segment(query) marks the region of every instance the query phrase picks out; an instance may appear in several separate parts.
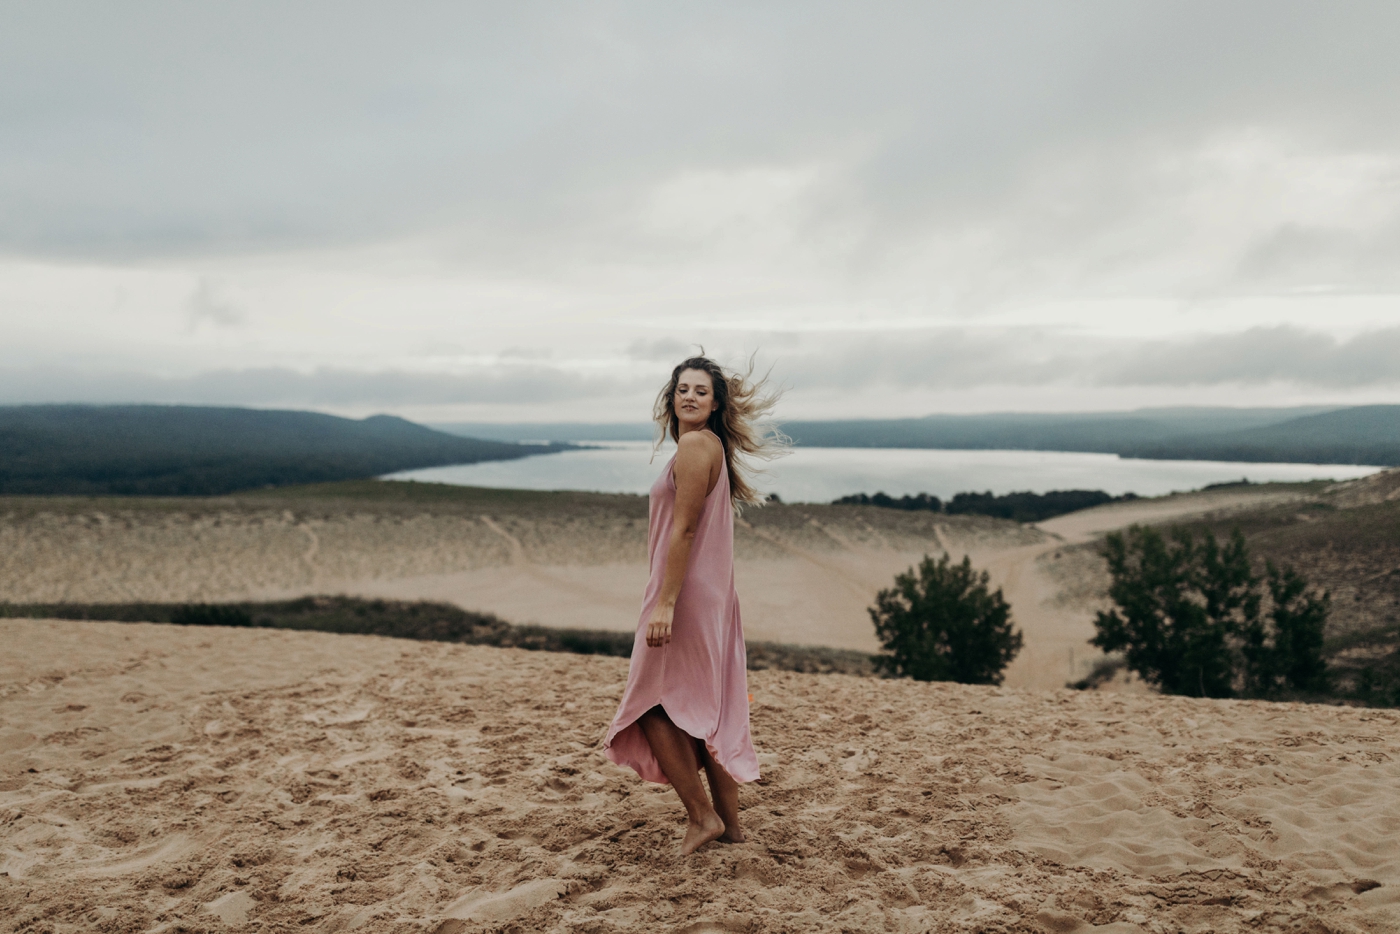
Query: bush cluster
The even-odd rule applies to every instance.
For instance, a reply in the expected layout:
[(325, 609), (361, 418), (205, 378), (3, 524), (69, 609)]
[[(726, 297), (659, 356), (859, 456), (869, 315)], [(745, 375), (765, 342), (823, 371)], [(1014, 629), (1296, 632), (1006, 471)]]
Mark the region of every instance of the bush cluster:
[(937, 563), (927, 554), (918, 566), (896, 576), (895, 587), (880, 591), (869, 612), (884, 651), (875, 657), (876, 666), (887, 675), (925, 681), (953, 681), (971, 684), (1001, 684), (1004, 668), (1022, 648), (1022, 634), (1011, 626), (1010, 607), (999, 590), (989, 591), (989, 573), (973, 571), (969, 557), (954, 565), (946, 552)]
[(1323, 651), (1323, 632), (1330, 607), (1329, 594), (1315, 591), (1297, 571), (1267, 563), (1262, 574), (1257, 573), (1238, 528), (1223, 545), (1208, 531), (1199, 540), (1186, 530), (1173, 529), (1168, 537), (1154, 529), (1135, 526), (1124, 532), (1107, 535), (1103, 549), (1112, 580), (1109, 592), (1115, 608), (1097, 613), (1092, 643), (1106, 652), (1123, 652), (1128, 668), (1166, 693), (1208, 697), (1276, 697), (1289, 694), (1316, 694), (1328, 690), (1329, 678)]

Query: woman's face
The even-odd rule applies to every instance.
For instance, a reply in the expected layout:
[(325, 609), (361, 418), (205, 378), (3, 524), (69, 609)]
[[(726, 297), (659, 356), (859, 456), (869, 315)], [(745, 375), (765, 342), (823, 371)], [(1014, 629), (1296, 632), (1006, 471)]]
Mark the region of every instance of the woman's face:
[(694, 369), (686, 369), (680, 374), (673, 398), (673, 406), (678, 420), (683, 430), (695, 429), (704, 427), (715, 408), (715, 402), (711, 377), (706, 371)]

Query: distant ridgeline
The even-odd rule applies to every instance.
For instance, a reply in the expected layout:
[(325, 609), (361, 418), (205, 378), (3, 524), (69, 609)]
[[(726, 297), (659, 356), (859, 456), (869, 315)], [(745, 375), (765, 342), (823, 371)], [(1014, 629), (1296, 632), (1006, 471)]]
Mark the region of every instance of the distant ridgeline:
[[(1400, 466), (1400, 405), (1374, 405), (1348, 408), (1322, 406), (1275, 408), (1194, 407), (1143, 409), (1128, 412), (1006, 413), (971, 415), (937, 415), (920, 418), (784, 422), (781, 427), (799, 445), (812, 447), (1062, 451), (1113, 454), (1131, 458), (1356, 464)], [(555, 441), (651, 440), (654, 427), (648, 423), (600, 424), (568, 423), (495, 425), (460, 423), (432, 426), (447, 433), (505, 441), (544, 439)]]
[(309, 412), (155, 405), (106, 406), (46, 405), (0, 407), (0, 495), (219, 495), (246, 489), (362, 478), (416, 468), (517, 458), (565, 449), (568, 445), (525, 445), (452, 436), (396, 417), (382, 415), (356, 420)]
[(1015, 413), (880, 420), (785, 422), (782, 428), (797, 444), (820, 447), (879, 447), (902, 448), (1035, 450), (1109, 453), (1132, 458), (1354, 464), (1400, 466), (1400, 405), (1374, 405), (1336, 409), (1317, 407), (1269, 409), (1192, 408), (1086, 413)]
[(869, 505), (906, 510), (920, 510), (953, 514), (978, 514), (1024, 522), (1035, 522), (1106, 503), (1136, 499), (1136, 494), (1128, 493), (1114, 498), (1102, 490), (1066, 490), (1037, 494), (1029, 492), (1017, 492), (996, 496), (989, 491), (985, 493), (966, 492), (957, 494), (945, 504), (938, 497), (925, 493), (896, 499), (881, 492), (872, 495), (856, 494), (836, 499), (833, 504)]

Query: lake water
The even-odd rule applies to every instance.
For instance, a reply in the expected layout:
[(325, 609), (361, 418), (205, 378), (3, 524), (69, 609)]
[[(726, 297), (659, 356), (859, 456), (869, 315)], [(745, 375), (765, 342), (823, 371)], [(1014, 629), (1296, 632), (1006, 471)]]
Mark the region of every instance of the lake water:
[[(1383, 468), (1366, 466), (1123, 459), (1111, 454), (992, 450), (946, 450), (801, 447), (771, 465), (757, 483), (760, 490), (777, 493), (785, 502), (828, 502), (850, 493), (882, 491), (893, 496), (926, 492), (947, 499), (959, 491), (990, 491), (994, 493), (1082, 489), (1153, 496), (1247, 478), (1253, 481), (1345, 480), (1367, 475)], [(575, 490), (645, 494), (674, 450), (668, 445), (651, 461), (652, 446), (645, 442), (596, 442), (596, 448), (504, 461), (403, 471), (385, 478), (486, 487), (549, 490)]]

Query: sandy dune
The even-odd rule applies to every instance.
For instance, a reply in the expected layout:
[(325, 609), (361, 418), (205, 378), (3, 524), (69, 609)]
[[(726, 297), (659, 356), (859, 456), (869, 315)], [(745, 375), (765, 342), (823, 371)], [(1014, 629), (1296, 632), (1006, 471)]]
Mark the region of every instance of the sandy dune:
[[(632, 631), (645, 581), (645, 500), (638, 497), (447, 491), (441, 500), (400, 502), (390, 498), (297, 499), (291, 490), (272, 502), (254, 497), (207, 500), (0, 500), (0, 600), (101, 602), (265, 599), (321, 593), (446, 601), (521, 623)], [(1267, 487), (1216, 491), (1113, 505), (1053, 519), (1037, 528), (977, 517), (954, 517), (874, 508), (795, 505), (747, 511), (736, 532), (736, 574), (748, 638), (872, 651), (878, 648), (866, 609), (878, 591), (927, 553), (969, 554), (1004, 589), (1026, 647), (1007, 672), (1008, 687), (1053, 688), (1085, 675), (1098, 653), (1087, 644), (1104, 585), (1101, 567), (1079, 546), (1109, 529), (1258, 505), (1300, 495)], [(385, 491), (416, 486), (381, 483)]]
[[(540, 504), (543, 496), (523, 504), (497, 501), (402, 506), (394, 503), (291, 501), (288, 508), (269, 507), (254, 500), (126, 501), (37, 500), (0, 502), (0, 600), (94, 602), (271, 599), (317, 593), (445, 600), (521, 623), (632, 631), (646, 578), (646, 503), (641, 497), (584, 497), (560, 509)], [(863, 649), (877, 647), (866, 610), (878, 590), (930, 550), (998, 549), (1045, 541), (1041, 533), (996, 520), (817, 506), (752, 510), (738, 526), (736, 538), (736, 571), (749, 638)]]
[(766, 777), (742, 792), (750, 843), (708, 847), (686, 862), (671, 855), (681, 829), (672, 795), (608, 764), (596, 749), (626, 677), (623, 660), (308, 633), (4, 620), (0, 673), (0, 931), (297, 931), (821, 932), (852, 931), (1227, 932), (1242, 931), (1389, 932), (1400, 930), (1400, 721), (1396, 711), (1054, 691), (1036, 692), (770, 672), (752, 674), (754, 731)]

